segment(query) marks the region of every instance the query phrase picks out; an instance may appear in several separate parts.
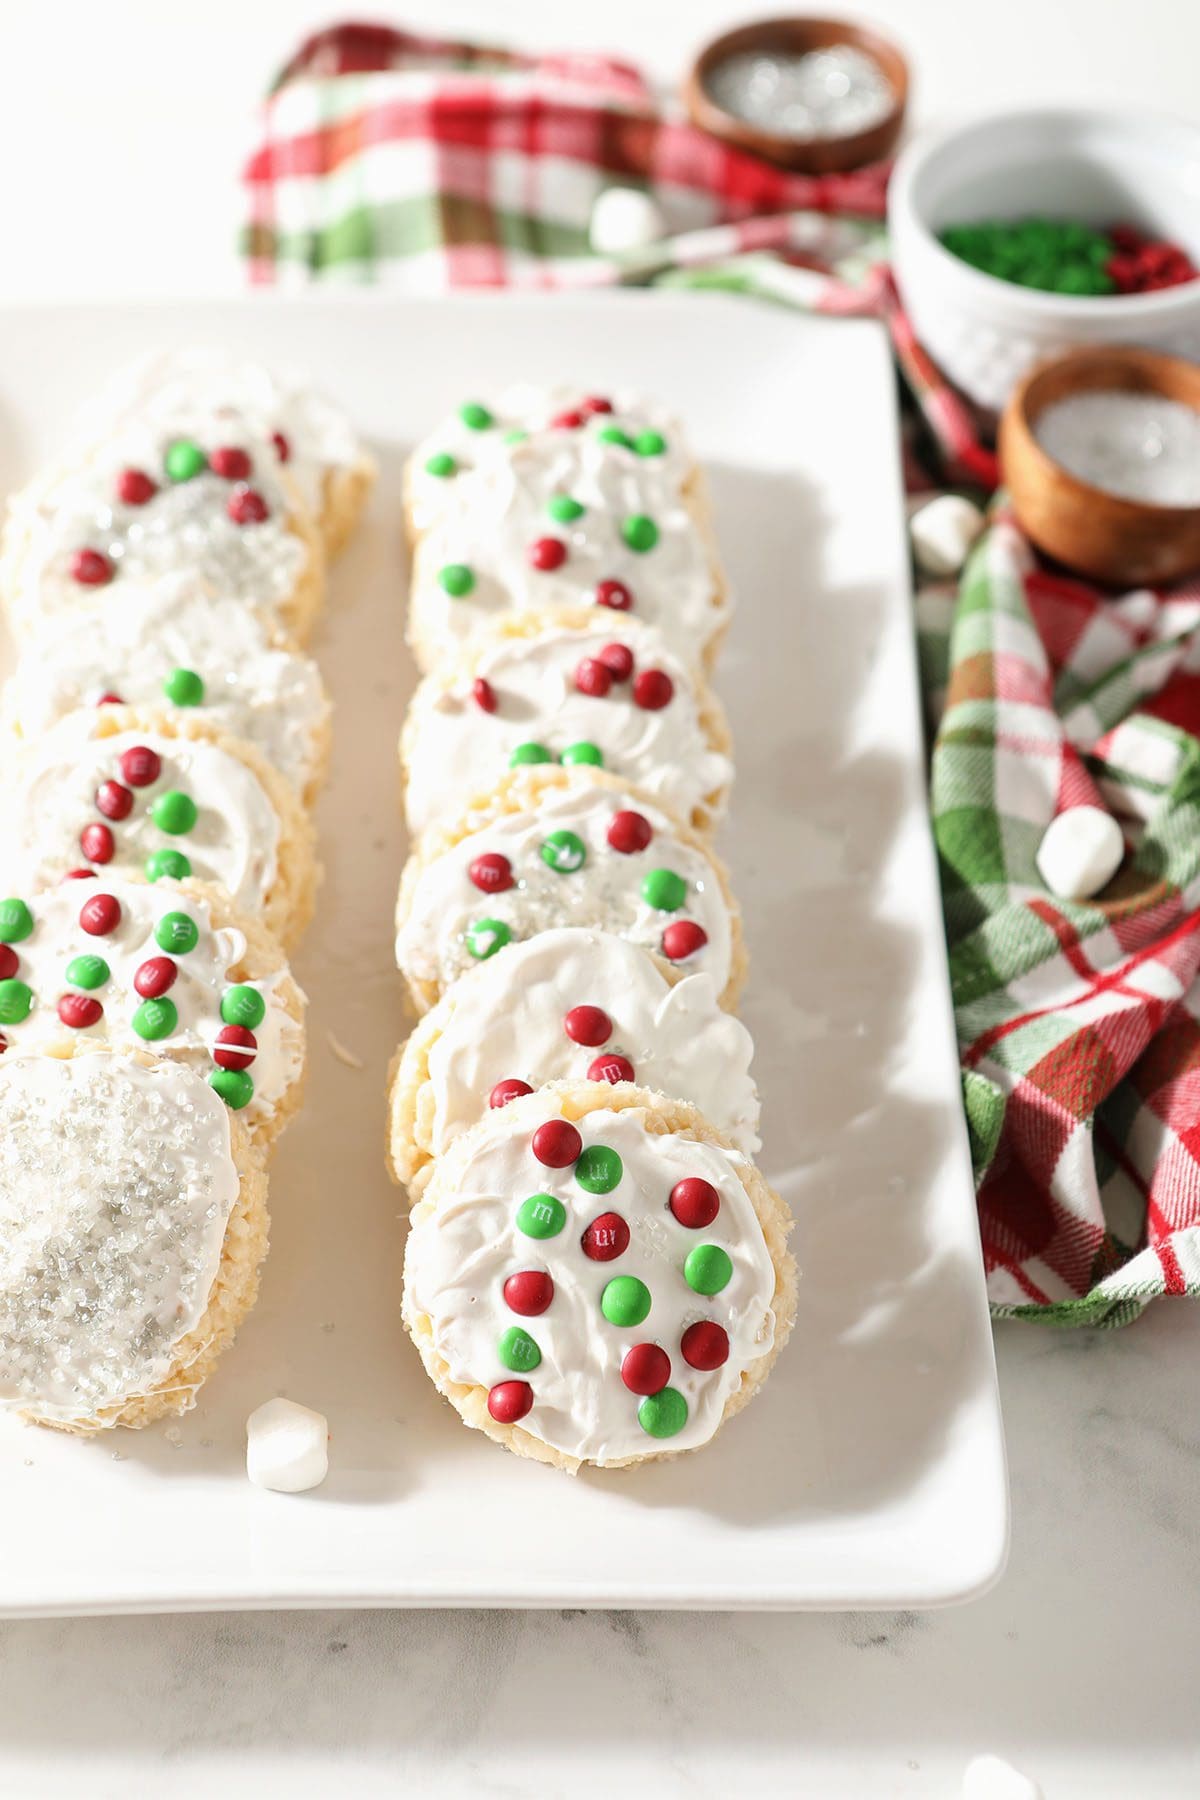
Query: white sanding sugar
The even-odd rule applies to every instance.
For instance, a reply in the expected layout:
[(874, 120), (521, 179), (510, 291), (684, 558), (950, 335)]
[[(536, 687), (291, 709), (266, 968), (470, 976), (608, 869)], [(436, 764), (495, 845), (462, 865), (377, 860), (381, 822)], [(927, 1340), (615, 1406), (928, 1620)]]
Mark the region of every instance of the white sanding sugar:
[(1036, 421), (1035, 437), (1047, 454), (1075, 477), (1116, 496), (1162, 506), (1200, 506), (1200, 412), (1185, 404), (1150, 393), (1098, 391), (1075, 394), (1047, 408)]
[(175, 1064), (147, 1068), (100, 1054), (64, 1061), (50, 1057), (6, 1058), (0, 1082), (0, 1403), (54, 1417), (91, 1416), (108, 1405), (145, 1391), (170, 1370), (174, 1347), (200, 1321), (207, 1304), (229, 1215), (239, 1189), (226, 1108), (201, 1077)]

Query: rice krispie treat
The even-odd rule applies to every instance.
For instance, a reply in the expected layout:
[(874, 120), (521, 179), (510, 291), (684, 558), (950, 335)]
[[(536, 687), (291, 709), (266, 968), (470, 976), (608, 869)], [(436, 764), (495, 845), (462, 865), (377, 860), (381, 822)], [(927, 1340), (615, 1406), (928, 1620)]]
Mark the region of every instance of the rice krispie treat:
[(189, 574), (210, 591), (268, 615), (303, 642), (324, 599), (325, 554), (320, 529), (271, 443), (253, 435), (241, 421), (211, 421), (206, 429), (186, 433), (142, 415), (130, 414), (96, 444), (43, 473), (11, 499), (0, 551), (0, 585), (17, 640), (102, 599), (107, 611), (121, 606), (126, 590)]
[(468, 969), (543, 931), (568, 924), (614, 933), (676, 965), (708, 973), (724, 1007), (732, 1009), (745, 975), (745, 957), (738, 910), (720, 865), (704, 841), (634, 789), (595, 769), (546, 766), (513, 770), (453, 822), (423, 838), (404, 869), (398, 901), (396, 956), (418, 1011), (423, 1013)]
[(413, 835), (460, 811), (473, 796), (489, 788), (506, 768), (555, 762), (600, 767), (629, 782), (701, 832), (713, 829), (723, 811), (732, 779), (731, 742), (723, 711), (706, 681), (668, 648), (659, 631), (628, 616), (590, 611), (514, 615), (470, 640), (457, 657), (442, 662), (420, 684), (408, 710), (401, 741), (407, 823)]
[(791, 1221), (785, 1206), (750, 1162), (691, 1107), (638, 1088), (581, 1082), (557, 1084), (488, 1114), (440, 1159), (413, 1216), (405, 1261), (402, 1315), (427, 1371), (466, 1423), (517, 1453), (575, 1473), (583, 1463), (613, 1469), (699, 1448), (759, 1390), (790, 1331), (796, 1306), (796, 1268), (785, 1244)]
[(67, 881), (38, 894), (0, 898), (0, 1052), (13, 1056), (35, 1051), (68, 1058), (110, 1048), (186, 1063), (203, 1077), (231, 1110), (240, 1112), (256, 1142), (271, 1145), (301, 1102), (305, 1064), (304, 999), (278, 946), (261, 925), (233, 910), (223, 890), (192, 882), (115, 880), (104, 871), (96, 881)]
[(69, 876), (144, 874), (148, 880), (195, 878), (223, 886), (236, 910), (264, 923), (287, 948), (295, 943), (311, 917), (317, 878), (313, 825), (290, 786), (250, 745), (217, 734), (187, 715), (155, 715), (113, 705), (68, 715), (54, 729), (13, 756), (0, 802), (0, 828), (7, 887), (28, 896)]
[(126, 704), (141, 710), (187, 713), (215, 733), (252, 743), (297, 791), (306, 806), (314, 804), (329, 761), (332, 710), (318, 669), (272, 622), (231, 598), (214, 597), (186, 577), (139, 590), (131, 583), (119, 607), (104, 606), (50, 621), (26, 642), (17, 669), (7, 683), (0, 708), (2, 722), (24, 740), (34, 740), (70, 712), (104, 703)]
[(555, 432), (518, 442), (461, 481), (449, 497), (444, 511), (415, 544), (409, 588), (408, 635), (420, 668), (426, 672), (485, 626), (507, 616), (585, 607), (630, 613), (656, 627), (683, 663), (711, 668), (731, 612), (702, 487), (680, 490), (651, 458), (628, 453), (616, 458), (591, 421), (581, 430)]
[(188, 1409), (254, 1301), (267, 1241), (266, 1176), (243, 1123), (192, 1068), (164, 1061), (150, 1065), (114, 1052), (64, 1059), (49, 1055), (5, 1055), (0, 1064), (0, 1404), (33, 1422), (87, 1435), (115, 1425), (139, 1426)]

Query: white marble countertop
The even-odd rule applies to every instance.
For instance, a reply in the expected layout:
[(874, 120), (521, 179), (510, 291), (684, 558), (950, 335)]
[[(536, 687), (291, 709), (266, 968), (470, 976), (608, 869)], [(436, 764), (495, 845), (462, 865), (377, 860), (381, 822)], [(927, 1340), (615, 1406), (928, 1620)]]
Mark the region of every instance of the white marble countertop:
[[(932, 1615), (750, 1616), (495, 1614), (301, 1614), (0, 1623), (0, 1797), (104, 1800), (199, 1796), (460, 1795), (586, 1799), (607, 1794), (957, 1797), (970, 1758), (994, 1750), (1039, 1780), (1048, 1800), (1172, 1800), (1200, 1789), (1194, 1674), (1200, 1660), (1197, 1365), (1200, 1311), (1166, 1302), (1129, 1330), (1109, 1335), (1057, 1335), (1010, 1325), (997, 1333), (1012, 1478), (1013, 1544), (1009, 1573), (990, 1596), (966, 1608)], [(0, 76), (0, 147), (5, 152), (7, 248), (0, 299), (57, 294), (215, 291), (237, 281), (229, 246), (237, 156), (253, 101), (298, 36), (331, 16), (321, 0), (210, 0), (200, 20), (153, 0), (69, 11), (1, 2), (6, 54)], [(1012, 0), (1002, 13), (967, 13), (943, 0), (904, 0), (886, 11), (918, 61), (917, 106), (921, 118), (1033, 99), (1139, 100), (1194, 114), (1200, 13), (1173, 0)], [(608, 0), (567, 9), (539, 0), (506, 0), (505, 31), (528, 44), (614, 45), (662, 74), (679, 67), (689, 46), (748, 8), (715, 0)], [(427, 2), (408, 17), (442, 31), (496, 31), (489, 5)], [(54, 141), (43, 141), (52, 91)]]

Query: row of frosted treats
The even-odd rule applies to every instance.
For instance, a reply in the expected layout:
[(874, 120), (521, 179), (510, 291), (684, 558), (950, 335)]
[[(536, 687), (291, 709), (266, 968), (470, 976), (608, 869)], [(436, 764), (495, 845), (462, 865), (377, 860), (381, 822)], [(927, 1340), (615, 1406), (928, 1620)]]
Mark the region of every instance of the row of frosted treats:
[(0, 1405), (35, 1422), (85, 1434), (186, 1411), (254, 1300), (267, 1240), (267, 1163), (280, 1131), (301, 1104), (306, 1057), (303, 997), (286, 960), (311, 917), (319, 874), (311, 812), (330, 752), (330, 706), (318, 668), (303, 647), (324, 604), (327, 565), (353, 529), (371, 488), (374, 467), (341, 414), (308, 386), (214, 349), (159, 354), (121, 375), (88, 403), (61, 455), (10, 499), (0, 554), (0, 588), (17, 658), (0, 703)]
[(412, 848), (397, 898), (396, 955), (418, 1019), (392, 1070), (389, 1133), (391, 1167), (413, 1202), (404, 1276), (403, 1317), (430, 1377), (466, 1422), (517, 1453), (566, 1469), (626, 1466), (700, 1447), (762, 1386), (794, 1319), (796, 1278), (786, 1209), (753, 1164), (760, 1120), (750, 1035), (734, 1014), (747, 967), (740, 912), (713, 840), (733, 783), (732, 742), (711, 681), (732, 610), (711, 521), (708, 486), (677, 419), (640, 394), (523, 388), (465, 399), (411, 455), (404, 501), (411, 557), (407, 635), (422, 675), (400, 737), (404, 803)]

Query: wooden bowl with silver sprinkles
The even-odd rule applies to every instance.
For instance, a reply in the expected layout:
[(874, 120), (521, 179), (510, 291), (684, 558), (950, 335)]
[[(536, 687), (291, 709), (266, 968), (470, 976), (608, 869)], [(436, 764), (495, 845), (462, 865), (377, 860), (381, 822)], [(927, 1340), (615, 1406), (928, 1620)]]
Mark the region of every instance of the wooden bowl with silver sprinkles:
[(1143, 349), (1105, 346), (1069, 352), (1041, 363), (1014, 391), (1002, 417), (999, 440), (1002, 477), (1019, 523), (1040, 549), (1072, 570), (1112, 585), (1164, 584), (1200, 571), (1200, 364)]
[(903, 126), (909, 88), (909, 66), (900, 51), (876, 31), (834, 18), (784, 17), (749, 23), (716, 38), (701, 51), (684, 82), (684, 103), (694, 124), (733, 145), (799, 173), (826, 174), (858, 168), (888, 156)]

